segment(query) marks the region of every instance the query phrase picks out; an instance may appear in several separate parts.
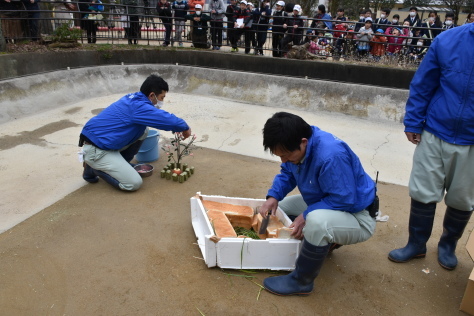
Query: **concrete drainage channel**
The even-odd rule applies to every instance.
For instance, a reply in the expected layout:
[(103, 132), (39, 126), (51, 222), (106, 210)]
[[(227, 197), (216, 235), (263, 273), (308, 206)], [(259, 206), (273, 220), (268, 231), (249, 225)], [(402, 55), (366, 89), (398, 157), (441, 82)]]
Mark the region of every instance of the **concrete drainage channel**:
[(170, 86), (170, 91), (189, 94), (218, 97), (258, 105), (301, 110), (313, 112), (322, 111), (341, 113), (371, 120), (383, 120), (400, 123), (403, 118), (405, 102), (408, 96), (408, 90), (310, 79), (286, 77), (266, 74), (260, 74), (186, 66), (159, 64), (144, 64), (142, 65), (119, 65), (65, 70), (0, 81), (0, 123), (71, 104), (83, 100), (105, 95), (138, 91), (143, 80), (151, 73), (156, 73), (165, 78)]
[(165, 109), (189, 121), (201, 140), (200, 146), (263, 159), (277, 160), (262, 149), (260, 132), (267, 118), (277, 111), (287, 110), (304, 117), (309, 122), (342, 138), (356, 151), (370, 175), (377, 169), (382, 173), (381, 181), (406, 185), (414, 146), (407, 146), (400, 122), (403, 117), (404, 105), (408, 94), (407, 90), (272, 75), (164, 64), (103, 66), (56, 71), (0, 81), (0, 122), (2, 129), (0, 136), (0, 184), (2, 188), (0, 233), (12, 227), (86, 184), (81, 178), (82, 164), (76, 163), (77, 139), (83, 124), (91, 117), (126, 93), (137, 91), (145, 78), (153, 72), (165, 77), (170, 86), (170, 97), (165, 100)]

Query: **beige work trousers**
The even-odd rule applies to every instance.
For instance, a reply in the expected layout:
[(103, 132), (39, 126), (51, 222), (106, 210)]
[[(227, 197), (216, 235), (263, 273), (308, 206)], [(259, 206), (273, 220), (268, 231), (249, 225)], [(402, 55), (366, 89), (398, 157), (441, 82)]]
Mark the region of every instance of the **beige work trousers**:
[(440, 202), (444, 195), (446, 205), (459, 210), (468, 211), (472, 211), (474, 206), (474, 145), (456, 145), (448, 143), (428, 132), (424, 131), (421, 137), (421, 141), (416, 147), (413, 159), (413, 165), (410, 177), (409, 186), (409, 191), (410, 197), (417, 201), (427, 204), (428, 203)]

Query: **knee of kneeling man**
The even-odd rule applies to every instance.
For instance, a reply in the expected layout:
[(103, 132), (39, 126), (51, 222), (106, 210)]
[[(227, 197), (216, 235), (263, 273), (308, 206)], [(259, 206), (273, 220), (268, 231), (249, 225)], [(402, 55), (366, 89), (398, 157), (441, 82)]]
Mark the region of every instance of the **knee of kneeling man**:
[(142, 186), (143, 182), (142, 178), (140, 178), (138, 179), (132, 183), (128, 184), (130, 185), (124, 186), (126, 191), (135, 191), (139, 189)]
[(318, 216), (314, 213), (309, 213), (306, 218), (306, 221), (305, 226), (307, 227), (311, 227), (311, 228), (319, 231), (322, 230), (326, 230), (327, 228), (327, 221), (323, 218), (319, 216)]

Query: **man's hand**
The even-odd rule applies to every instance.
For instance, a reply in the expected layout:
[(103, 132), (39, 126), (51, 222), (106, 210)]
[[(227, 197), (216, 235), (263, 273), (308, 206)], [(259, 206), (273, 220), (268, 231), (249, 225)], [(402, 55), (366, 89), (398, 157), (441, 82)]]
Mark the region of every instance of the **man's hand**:
[(305, 220), (303, 216), (303, 214), (300, 214), (294, 221), (290, 226), (290, 228), (293, 228), (293, 233), (292, 231), (291, 236), (293, 236), (297, 239), (303, 239), (304, 235), (303, 234), (303, 229), (305, 226)]
[(297, 25), (292, 26), (296, 29), (297, 27), (298, 29), (298, 25)]
[(421, 134), (409, 132), (405, 132), (406, 135), (408, 140), (414, 144), (416, 145), (421, 142)]
[(198, 22), (202, 19), (200, 17), (194, 17), (194, 21)]
[(259, 209), (259, 212), (262, 217), (266, 217), (268, 213), (273, 214), (271, 215), (276, 215), (276, 211), (278, 206), (278, 200), (272, 197), (269, 197)]
[(182, 138), (184, 139), (188, 138), (191, 134), (191, 129), (189, 129), (187, 130), (182, 132), (181, 135), (182, 133)]
[(287, 24), (283, 24), (283, 28), (287, 29), (285, 28), (287, 28)]

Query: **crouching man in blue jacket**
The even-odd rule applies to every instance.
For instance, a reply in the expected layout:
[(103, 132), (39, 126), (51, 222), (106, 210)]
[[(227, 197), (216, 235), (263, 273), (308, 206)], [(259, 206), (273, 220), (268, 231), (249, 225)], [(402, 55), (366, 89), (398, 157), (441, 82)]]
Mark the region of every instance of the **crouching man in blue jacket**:
[(83, 146), (84, 164), (83, 179), (90, 183), (95, 183), (99, 181), (98, 176), (116, 188), (127, 191), (134, 191), (139, 189), (142, 184), (142, 179), (132, 166), (130, 162), (137, 153), (143, 141), (147, 136), (149, 127), (176, 132), (181, 132), (184, 139), (191, 135), (191, 129), (184, 120), (161, 109), (165, 96), (169, 89), (167, 82), (157, 75), (150, 75), (143, 83), (139, 92), (128, 94), (106, 108), (99, 114), (88, 121), (84, 127), (80, 136), (79, 146)]
[[(268, 278), (264, 279), (264, 287), (273, 294), (282, 295), (307, 295), (312, 292), (314, 280), (318, 275), (325, 258), (329, 251), (336, 246), (353, 244), (365, 241), (371, 237), (375, 230), (376, 222), (366, 210), (374, 201), (376, 195), (374, 182), (365, 172), (358, 158), (347, 144), (333, 135), (308, 124), (301, 117), (281, 111), (267, 120), (263, 130), (263, 143), (265, 150), (269, 149), (271, 153), (281, 158), (281, 172), (275, 178), (267, 196), (267, 200), (260, 209), (260, 215), (265, 216), (269, 211), (274, 215), (278, 206), (289, 216), (296, 216), (292, 225), (294, 238), (303, 239), (301, 251), (295, 265), (295, 270), (288, 275)], [(297, 186), (301, 194), (285, 197)]]

